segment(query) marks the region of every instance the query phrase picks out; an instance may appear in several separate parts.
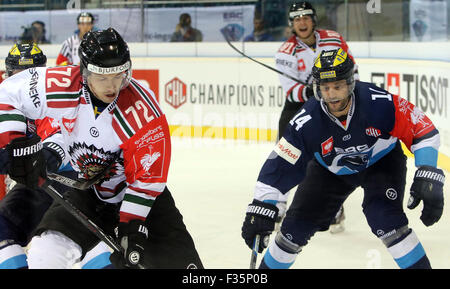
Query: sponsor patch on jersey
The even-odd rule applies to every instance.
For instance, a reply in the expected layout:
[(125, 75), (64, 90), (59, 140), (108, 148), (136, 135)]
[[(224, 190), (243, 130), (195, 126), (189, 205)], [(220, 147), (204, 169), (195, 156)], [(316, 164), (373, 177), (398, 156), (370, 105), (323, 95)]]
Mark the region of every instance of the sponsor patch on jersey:
[(70, 133), (72, 133), (75, 124), (76, 118), (74, 119), (68, 119), (63, 117), (62, 119), (62, 123), (66, 130)]
[(277, 144), (274, 150), (280, 157), (284, 159), (290, 163), (294, 165), (297, 161), (301, 155), (301, 150), (295, 147), (291, 144), (284, 138), (281, 138), (279, 142)]
[(326, 140), (326, 141), (321, 143), (322, 155), (323, 156), (325, 156), (332, 152), (332, 151), (334, 147), (333, 137), (331, 137)]
[(379, 137), (381, 135), (381, 131), (380, 130), (373, 127), (370, 127), (366, 128), (366, 134), (369, 136), (375, 137)]

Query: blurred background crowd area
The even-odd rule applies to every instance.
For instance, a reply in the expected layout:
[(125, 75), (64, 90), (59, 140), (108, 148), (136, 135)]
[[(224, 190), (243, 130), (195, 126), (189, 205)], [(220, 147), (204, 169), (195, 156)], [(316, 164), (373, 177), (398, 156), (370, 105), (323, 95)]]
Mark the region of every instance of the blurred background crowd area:
[[(117, 29), (128, 42), (157, 42), (192, 41), (215, 42), (223, 41), (226, 35), (230, 41), (285, 41), (290, 35), (288, 16), (288, 9), (293, 0), (252, 0), (242, 1), (224, 0), (220, 1), (210, 0), (178, 0), (155, 1), (133, 0), (0, 0), (0, 45), (6, 45), (19, 41), (27, 41), (34, 38), (37, 43), (61, 43), (77, 30), (76, 19), (78, 14), (83, 11), (91, 12), (95, 18), (94, 29), (103, 29), (111, 26)], [(318, 17), (318, 28), (336, 30), (348, 41), (401, 41), (422, 42), (434, 41), (447, 42), (450, 38), (450, 30), (448, 26), (450, 19), (450, 0), (311, 0)], [(176, 40), (175, 33), (185, 26), (191, 30), (192, 37)], [(249, 37), (254, 34), (262, 37)]]

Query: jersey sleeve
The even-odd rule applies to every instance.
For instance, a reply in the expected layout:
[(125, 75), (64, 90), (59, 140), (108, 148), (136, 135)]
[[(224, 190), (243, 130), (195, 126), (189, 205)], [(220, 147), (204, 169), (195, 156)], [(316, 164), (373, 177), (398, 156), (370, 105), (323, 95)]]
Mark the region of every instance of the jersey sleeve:
[(160, 109), (153, 92), (147, 90), (134, 81), (130, 85), (144, 96), (134, 103), (141, 101), (141, 107), (145, 106), (147, 110), (143, 109), (139, 111), (147, 111), (147, 114), (139, 114), (141, 124), (139, 126), (134, 119), (128, 119), (128, 123), (135, 122), (130, 125), (130, 129), (137, 128), (135, 134), (121, 145), (124, 161), (124, 167), (127, 185), (120, 210), (120, 222), (127, 222), (133, 219), (139, 219), (144, 220), (148, 215), (156, 199), (164, 190), (166, 186), (171, 154), (171, 144), (169, 127), (165, 116)]
[(0, 84), (0, 148), (5, 146), (13, 139), (25, 135), (27, 126), (26, 119), (37, 119), (44, 118), (47, 109), (45, 93), (45, 74), (46, 68), (39, 68), (25, 70), (7, 79)]
[(288, 125), (286, 132), (274, 148), (265, 162), (259, 174), (254, 193), (254, 198), (261, 201), (272, 201), (277, 200), (280, 193), (284, 194), (300, 183), (305, 175), (307, 164), (312, 157), (308, 150), (305, 142), (303, 138), (303, 130), (302, 126), (312, 118), (302, 110), (300, 113), (295, 116)]
[[(300, 78), (299, 67), (305, 64), (299, 63), (295, 54), (296, 44), (292, 39), (283, 43), (279, 49), (275, 56), (276, 68), (280, 71), (286, 74), (296, 78)], [(305, 102), (306, 100), (304, 94), (305, 85), (286, 77), (280, 74), (279, 79), (287, 100), (291, 102)], [(302, 80), (307, 84), (308, 79)]]
[(415, 156), (415, 162), (416, 166), (426, 165), (437, 166), (437, 161), (438, 151), (440, 144), (440, 136), (438, 131), (430, 119), (418, 108), (403, 98), (393, 95), (393, 100), (395, 108), (395, 124), (390, 134), (400, 139)]

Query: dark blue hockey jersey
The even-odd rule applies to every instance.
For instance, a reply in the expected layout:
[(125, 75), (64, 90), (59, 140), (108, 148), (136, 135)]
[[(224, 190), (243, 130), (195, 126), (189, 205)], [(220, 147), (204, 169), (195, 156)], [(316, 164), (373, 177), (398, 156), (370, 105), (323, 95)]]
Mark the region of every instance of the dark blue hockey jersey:
[(307, 163), (314, 158), (324, 167), (336, 175), (356, 174), (366, 169), (388, 153), (394, 148), (398, 140), (402, 141), (415, 156), (416, 166), (425, 165), (436, 166), (440, 138), (437, 130), (429, 118), (413, 104), (370, 83), (356, 81), (355, 89), (346, 122), (342, 122), (328, 112), (325, 103), (312, 99), (308, 100), (298, 113), (293, 117), (283, 136), (267, 159), (260, 172), (255, 190), (255, 198), (262, 201), (277, 200), (280, 192), (285, 193), (301, 182), (306, 173)]

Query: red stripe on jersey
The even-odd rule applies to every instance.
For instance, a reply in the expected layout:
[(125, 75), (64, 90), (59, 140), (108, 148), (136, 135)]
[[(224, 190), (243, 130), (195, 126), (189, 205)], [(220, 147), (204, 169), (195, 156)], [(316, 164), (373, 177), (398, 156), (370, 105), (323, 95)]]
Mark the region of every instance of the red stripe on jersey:
[(0, 110), (6, 110), (4, 111), (12, 110), (16, 109), (12, 106), (8, 104), (0, 104)]
[(10, 143), (10, 141), (16, 138), (25, 136), (26, 135), (22, 132), (12, 131), (7, 131), (9, 132), (0, 133), (0, 148), (2, 148), (6, 146), (6, 145)]
[(124, 212), (120, 212), (120, 218), (119, 222), (123, 223), (127, 223), (132, 220), (137, 219), (144, 221), (145, 221), (146, 218), (141, 216), (136, 215)]
[(163, 114), (162, 110), (160, 108), (159, 104), (156, 99), (154, 99), (148, 91), (137, 81), (134, 81), (133, 79), (133, 83), (137, 85), (148, 97), (148, 98), (153, 105), (157, 112), (161, 115)]
[(152, 197), (156, 197), (158, 196), (163, 192), (160, 192), (149, 190), (144, 189), (136, 187), (130, 185), (130, 186), (127, 187), (137, 192), (146, 193), (144, 194), (148, 195)]
[(393, 130), (389, 133), (393, 136), (398, 138), (404, 142), (408, 149), (412, 146), (413, 140), (421, 137), (434, 130), (435, 127), (430, 119), (420, 110), (411, 103), (406, 100), (395, 95), (393, 95), (393, 100), (395, 108), (395, 122)]
[(79, 101), (78, 99), (74, 101), (49, 101), (47, 102), (47, 106), (50, 108), (66, 108), (77, 107), (79, 103)]

